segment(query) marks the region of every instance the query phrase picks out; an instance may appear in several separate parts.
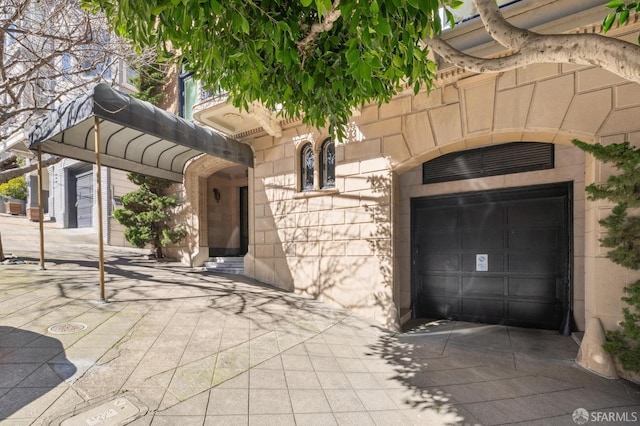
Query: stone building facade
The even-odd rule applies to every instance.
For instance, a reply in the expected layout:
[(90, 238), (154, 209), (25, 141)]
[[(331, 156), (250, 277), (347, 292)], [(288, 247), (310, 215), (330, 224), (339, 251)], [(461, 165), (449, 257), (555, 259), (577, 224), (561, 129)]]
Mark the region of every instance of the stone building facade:
[[(392, 328), (430, 308), (429, 293), (446, 307), (444, 317), (533, 326), (540, 324), (525, 322), (532, 308), (543, 322), (550, 315), (565, 320), (570, 311), (580, 331), (591, 317), (599, 317), (606, 329), (614, 329), (621, 317), (623, 287), (638, 276), (611, 263), (598, 242), (603, 233), (598, 221), (611, 210), (608, 202), (585, 200), (585, 185), (604, 181), (614, 171), (571, 145), (571, 139), (604, 144), (626, 141), (640, 145), (640, 87), (597, 68), (564, 64), (540, 64), (502, 73), (477, 75), (441, 63), (435, 89), (428, 93), (402, 92), (384, 106), (368, 105), (355, 113), (345, 141), (335, 141), (335, 184), (323, 186), (324, 144), (332, 138), (327, 129), (310, 128), (295, 121), (283, 121), (258, 108), (241, 112), (223, 101), (205, 100), (195, 106), (195, 118), (252, 146), (256, 167), (242, 170), (223, 160), (204, 156), (192, 162), (185, 171), (185, 196), (179, 220), (189, 225), (190, 237), (171, 251), (190, 265), (202, 265), (213, 248), (235, 250), (244, 257), (245, 274), (284, 289), (295, 291), (356, 311)], [(499, 147), (518, 141), (551, 144), (552, 167), (424, 184), (423, 164), (453, 153), (469, 153), (480, 148)], [(602, 4), (572, 3), (574, 10), (562, 9), (559, 1), (518, 2), (504, 12), (520, 25), (547, 32), (601, 32)], [(478, 18), (462, 24), (445, 37), (477, 55), (491, 55), (500, 52), (496, 44), (487, 42)], [(442, 278), (442, 285), (421, 284), (422, 265), (446, 255), (460, 264), (441, 270), (432, 268), (426, 275)], [(246, 255), (242, 249), (239, 194), (242, 187), (247, 187)], [(429, 230), (429, 221), (441, 216), (446, 229), (448, 211), (462, 218), (455, 231)], [(423, 255), (420, 235), (442, 235), (442, 244), (458, 244), (448, 252), (434, 244)], [(626, 26), (612, 30), (614, 36), (634, 41), (640, 28), (637, 16)], [(304, 162), (310, 145), (314, 164), (311, 178)], [(503, 221), (491, 228), (486, 225), (497, 208)], [(555, 221), (549, 225), (541, 212), (548, 210)], [(499, 247), (476, 245), (484, 241), (498, 241)], [(546, 262), (552, 266), (543, 273), (536, 269)], [(487, 229), (498, 230), (500, 237), (482, 232)], [(544, 324), (548, 329), (558, 326), (555, 320)], [(475, 241), (465, 249), (465, 237)], [(482, 263), (483, 255), (488, 255), (488, 265)], [(482, 274), (496, 278), (489, 283)]]

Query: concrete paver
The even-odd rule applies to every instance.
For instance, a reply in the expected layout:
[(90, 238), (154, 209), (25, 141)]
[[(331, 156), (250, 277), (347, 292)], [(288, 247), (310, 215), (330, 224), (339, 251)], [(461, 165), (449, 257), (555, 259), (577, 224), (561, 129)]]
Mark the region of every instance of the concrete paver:
[[(0, 266), (0, 422), (8, 424), (54, 424), (74, 412), (115, 395), (132, 395), (146, 407), (146, 413), (131, 425), (301, 425), (510, 424), (574, 424), (571, 415), (576, 408), (635, 414), (640, 418), (640, 388), (622, 380), (613, 381), (594, 376), (573, 363), (578, 346), (569, 338), (550, 331), (444, 321), (423, 324), (406, 333), (393, 333), (370, 321), (310, 299), (265, 286), (247, 278), (209, 274), (174, 263), (149, 262), (139, 250), (107, 247), (107, 303), (98, 301), (97, 246), (87, 243), (74, 244), (74, 236), (47, 225), (47, 270), (37, 270), (37, 227), (22, 218), (0, 216), (0, 229), (5, 250), (35, 263)], [(51, 334), (49, 326), (68, 321), (86, 323), (87, 329), (71, 334)]]

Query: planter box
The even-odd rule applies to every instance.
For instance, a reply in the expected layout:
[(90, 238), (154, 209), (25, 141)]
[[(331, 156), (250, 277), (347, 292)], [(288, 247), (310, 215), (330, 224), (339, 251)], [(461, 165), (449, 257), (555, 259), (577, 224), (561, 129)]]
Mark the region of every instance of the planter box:
[(22, 203), (18, 202), (11, 202), (11, 201), (5, 203), (6, 213), (13, 215), (18, 215), (22, 214)]
[(29, 207), (26, 209), (26, 213), (28, 220), (36, 222), (37, 221), (39, 221), (40, 217), (39, 212), (39, 208), (37, 207)]

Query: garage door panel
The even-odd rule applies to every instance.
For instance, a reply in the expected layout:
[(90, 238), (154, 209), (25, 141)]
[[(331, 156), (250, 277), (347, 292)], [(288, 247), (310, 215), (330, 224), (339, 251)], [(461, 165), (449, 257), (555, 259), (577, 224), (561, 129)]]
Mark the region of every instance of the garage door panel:
[(461, 231), (462, 241), (462, 248), (466, 250), (474, 250), (472, 249), (482, 250), (502, 248), (504, 244), (503, 232), (501, 230), (489, 229), (478, 229), (480, 230)]
[(495, 228), (500, 228), (504, 222), (503, 215), (503, 210), (496, 205), (488, 205), (484, 203), (477, 205), (469, 205), (464, 208), (460, 214), (460, 224), (462, 228), (470, 229)]
[(556, 226), (551, 228), (534, 228), (511, 230), (508, 237), (509, 249), (523, 249), (527, 250), (546, 249), (555, 250), (559, 245), (558, 236), (559, 232)]
[(462, 291), (464, 296), (498, 296), (502, 297), (504, 294), (504, 278), (501, 276), (492, 277), (486, 276), (483, 277), (473, 276), (463, 277), (462, 284)]
[(466, 298), (462, 300), (462, 319), (469, 321), (479, 321), (497, 323), (501, 322), (504, 317), (505, 319), (504, 303), (502, 300), (480, 299)]
[(549, 271), (553, 272), (557, 271), (558, 255), (555, 253), (541, 253), (508, 254), (508, 268), (510, 272), (517, 273), (539, 273), (542, 271)]
[(457, 228), (458, 224), (456, 209), (446, 208), (444, 210), (426, 209), (419, 209), (419, 214), (422, 215), (420, 222), (420, 228), (427, 232), (434, 231), (453, 230)]
[(555, 324), (561, 321), (561, 305), (557, 303), (538, 303), (522, 301), (509, 301), (508, 304), (509, 320), (522, 324), (525, 323), (535, 323), (533, 325), (544, 328), (550, 324)]
[(426, 294), (422, 294), (418, 296), (418, 310), (420, 317), (427, 318), (438, 318), (455, 319), (459, 318), (461, 313), (459, 307), (459, 299), (455, 297), (445, 297)]
[(419, 267), (420, 270), (429, 271), (459, 271), (460, 267), (459, 254), (430, 254), (423, 257), (423, 261)]
[(455, 233), (447, 232), (422, 232), (419, 237), (418, 241), (419, 247), (437, 247), (438, 250), (449, 250), (458, 248), (458, 238)]
[[(462, 271), (467, 272), (476, 272), (476, 254), (488, 254), (488, 272), (504, 272), (504, 257), (503, 253), (499, 252), (491, 251), (484, 251), (478, 250), (477, 252), (467, 253), (463, 253), (462, 258)], [(481, 274), (486, 272), (478, 272)]]
[[(415, 315), (431, 318), (443, 318), (556, 329), (560, 326), (568, 296), (570, 237), (571, 228), (569, 199), (571, 183), (447, 196), (426, 197), (412, 201), (413, 241), (413, 303)], [(483, 262), (479, 254), (488, 255), (488, 263)]]
[(548, 200), (518, 201), (518, 204), (511, 204), (508, 208), (508, 221), (509, 225), (514, 226), (522, 225), (529, 226), (533, 224), (543, 224), (548, 223), (555, 224), (562, 220), (563, 214), (562, 203), (563, 199), (552, 199)]
[(562, 295), (559, 295), (557, 290), (562, 287), (558, 285), (557, 281), (555, 277), (530, 278), (514, 277), (510, 277), (508, 280), (508, 295), (515, 297), (527, 297), (554, 300)]
[(433, 294), (444, 294), (448, 293), (458, 295), (459, 293), (459, 280), (457, 276), (445, 275), (422, 275), (420, 278), (422, 284), (421, 289), (426, 292), (429, 292)]

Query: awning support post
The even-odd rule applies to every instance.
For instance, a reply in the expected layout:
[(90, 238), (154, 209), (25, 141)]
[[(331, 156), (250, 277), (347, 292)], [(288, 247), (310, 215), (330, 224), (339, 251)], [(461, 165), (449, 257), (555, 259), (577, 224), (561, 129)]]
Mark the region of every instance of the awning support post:
[(102, 189), (101, 168), (100, 145), (100, 130), (99, 119), (96, 115), (94, 118), (95, 151), (96, 157), (96, 165), (97, 169), (96, 176), (97, 182), (96, 191), (98, 214), (98, 234), (99, 256), (100, 291), (100, 300), (105, 301), (105, 292), (104, 259), (104, 250), (103, 227)]
[(39, 226), (40, 252), (40, 269), (45, 271), (44, 250), (44, 222), (43, 195), (43, 182), (42, 159), (42, 150), (40, 145), (38, 145), (37, 156), (38, 167), (37, 171), (38, 195)]

